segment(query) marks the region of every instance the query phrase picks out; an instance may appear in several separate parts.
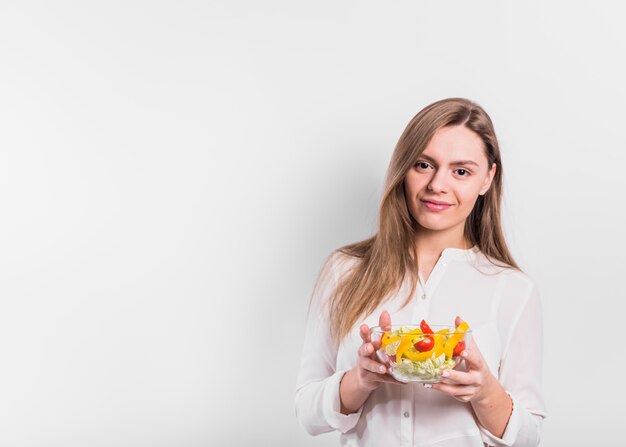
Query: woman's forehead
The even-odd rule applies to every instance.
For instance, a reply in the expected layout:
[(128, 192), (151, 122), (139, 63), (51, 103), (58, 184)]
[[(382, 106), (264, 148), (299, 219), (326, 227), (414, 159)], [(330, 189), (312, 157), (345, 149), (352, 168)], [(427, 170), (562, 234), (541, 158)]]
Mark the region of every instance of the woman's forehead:
[(432, 138), (420, 156), (434, 162), (438, 163), (481, 166), (487, 164), (487, 158), (485, 151), (484, 143), (478, 134), (463, 126), (456, 126), (452, 127), (445, 127), (438, 130)]

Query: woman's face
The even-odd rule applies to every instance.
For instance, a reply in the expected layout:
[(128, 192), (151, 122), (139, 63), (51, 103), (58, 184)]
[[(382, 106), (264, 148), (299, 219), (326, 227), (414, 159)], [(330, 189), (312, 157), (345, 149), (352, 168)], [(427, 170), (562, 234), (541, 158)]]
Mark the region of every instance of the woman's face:
[(471, 212), (478, 197), (486, 192), (491, 185), (496, 169), (495, 163), (489, 168), (483, 142), (477, 134), (464, 126), (458, 125), (441, 128), (437, 131), (405, 178), (404, 185), (408, 209), (415, 220), (425, 229), (433, 231), (450, 230), (462, 237), (465, 221)]

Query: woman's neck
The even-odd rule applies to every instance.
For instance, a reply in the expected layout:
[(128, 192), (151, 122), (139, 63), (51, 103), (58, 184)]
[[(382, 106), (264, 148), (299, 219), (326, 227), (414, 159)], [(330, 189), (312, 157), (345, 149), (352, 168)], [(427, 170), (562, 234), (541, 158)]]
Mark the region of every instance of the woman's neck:
[(465, 239), (462, 226), (460, 231), (457, 229), (451, 229), (448, 231), (435, 231), (422, 229), (417, 233), (416, 242), (417, 253), (418, 259), (437, 259), (446, 248), (454, 248), (467, 249), (471, 248), (469, 242)]

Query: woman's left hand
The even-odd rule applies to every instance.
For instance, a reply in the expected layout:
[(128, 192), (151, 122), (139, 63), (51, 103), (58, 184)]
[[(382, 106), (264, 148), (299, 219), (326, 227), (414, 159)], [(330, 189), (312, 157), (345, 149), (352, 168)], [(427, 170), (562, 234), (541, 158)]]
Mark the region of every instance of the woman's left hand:
[[(470, 402), (475, 403), (480, 402), (486, 399), (501, 387), (498, 381), (489, 370), (488, 366), (477, 345), (472, 338), (471, 345), (462, 352), (461, 355), (465, 361), (468, 367), (468, 371), (448, 370), (441, 375), (454, 383), (439, 382), (432, 385), (432, 388), (449, 395), (462, 402)], [(457, 326), (463, 322), (458, 316), (455, 322)]]

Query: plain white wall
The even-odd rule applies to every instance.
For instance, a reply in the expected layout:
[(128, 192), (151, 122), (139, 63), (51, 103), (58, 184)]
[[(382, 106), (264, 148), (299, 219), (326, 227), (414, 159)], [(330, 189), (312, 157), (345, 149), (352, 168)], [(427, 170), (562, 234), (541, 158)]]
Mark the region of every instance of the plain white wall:
[(621, 432), (623, 355), (621, 303), (626, 297), (621, 281), (625, 265), (624, 214), (624, 124), (626, 31), (616, 5), (606, 2), (361, 1), (120, 2), (1, 2), (0, 20), (0, 446), (336, 446), (335, 434), (309, 437), (294, 419), (293, 399), (306, 307), (320, 266), (333, 248), (368, 236), (374, 231), (384, 174), (396, 141), (412, 116), (432, 101), (451, 96), (469, 97), (483, 105), (495, 121), (505, 162), (505, 230), (514, 256), (539, 284), (544, 304), (546, 335), (545, 389), (549, 411), (542, 446), (615, 444)]

